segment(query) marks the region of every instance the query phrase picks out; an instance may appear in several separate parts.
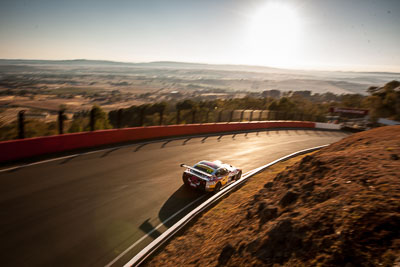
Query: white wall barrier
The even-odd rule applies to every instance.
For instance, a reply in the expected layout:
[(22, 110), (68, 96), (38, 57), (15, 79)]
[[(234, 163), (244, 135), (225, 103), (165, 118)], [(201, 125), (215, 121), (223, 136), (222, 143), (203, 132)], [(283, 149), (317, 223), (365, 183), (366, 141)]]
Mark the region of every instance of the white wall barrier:
[(335, 130), (339, 130), (341, 129), (341, 125), (339, 124), (326, 123), (322, 123), (316, 122), (315, 124), (315, 128), (318, 129), (324, 129)]

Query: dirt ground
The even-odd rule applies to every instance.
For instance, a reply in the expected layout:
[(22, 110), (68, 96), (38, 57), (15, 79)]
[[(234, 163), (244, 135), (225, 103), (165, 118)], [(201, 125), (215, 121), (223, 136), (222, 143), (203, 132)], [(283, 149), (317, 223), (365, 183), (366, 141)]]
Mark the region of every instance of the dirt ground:
[(184, 230), (181, 235), (173, 238), (160, 253), (147, 262), (146, 266), (347, 266), (400, 266), (400, 126), (389, 126), (354, 134), (315, 153), (293, 159), (285, 163), (281, 163), (252, 178), (246, 185), (226, 198), (199, 218)]

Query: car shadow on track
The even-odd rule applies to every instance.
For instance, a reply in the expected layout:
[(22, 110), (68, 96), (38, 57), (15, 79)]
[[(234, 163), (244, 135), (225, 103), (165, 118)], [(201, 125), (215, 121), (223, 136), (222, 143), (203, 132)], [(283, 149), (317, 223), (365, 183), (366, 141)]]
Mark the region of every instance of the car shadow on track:
[[(179, 189), (170, 196), (168, 200), (164, 203), (159, 212), (159, 219), (166, 227), (170, 227), (189, 212), (195, 207), (203, 201), (195, 201), (203, 196), (202, 200), (204, 201), (212, 195), (206, 193), (190, 189), (183, 185)], [(172, 219), (169, 219), (171, 216), (181, 210), (183, 210)], [(185, 207), (192, 202), (194, 202), (192, 206)]]
[(157, 237), (161, 235), (161, 233), (157, 230), (154, 227), (149, 221), (150, 221), (150, 217), (149, 219), (145, 220), (139, 227), (143, 232), (148, 234), (152, 239), (156, 239)]

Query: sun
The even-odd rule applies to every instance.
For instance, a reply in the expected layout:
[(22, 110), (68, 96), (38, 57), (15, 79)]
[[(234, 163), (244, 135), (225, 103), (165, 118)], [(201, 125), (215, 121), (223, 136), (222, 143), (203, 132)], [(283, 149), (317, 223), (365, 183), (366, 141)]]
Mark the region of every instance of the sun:
[(269, 2), (257, 10), (253, 16), (251, 17), (248, 29), (248, 36), (246, 40), (247, 51), (251, 61), (257, 64), (281, 66), (289, 65), (293, 58), (294, 53), (299, 42), (300, 22), (297, 12), (292, 6), (279, 2)]

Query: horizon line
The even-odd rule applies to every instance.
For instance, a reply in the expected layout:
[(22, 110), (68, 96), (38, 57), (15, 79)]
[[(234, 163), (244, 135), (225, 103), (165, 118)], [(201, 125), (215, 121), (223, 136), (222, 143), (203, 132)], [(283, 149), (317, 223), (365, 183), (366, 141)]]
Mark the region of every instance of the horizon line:
[(400, 69), (395, 71), (378, 71), (380, 70), (373, 71), (351, 70), (324, 69), (306, 68), (298, 68), (276, 67), (264, 65), (244, 64), (222, 63), (197, 62), (183, 61), (166, 60), (144, 61), (121, 61), (105, 59), (88, 59), (84, 58), (66, 59), (40, 59), (36, 58), (32, 59), (25, 58), (0, 58), (0, 60), (23, 61), (49, 61), (53, 62), (62, 61), (93, 61), (113, 63), (132, 64), (141, 64), (164, 63), (171, 63), (188, 64), (197, 65), (220, 66), (234, 66), (238, 67), (240, 66), (244, 67), (263, 68), (273, 69), (277, 70), (298, 71), (323, 72), (361, 73), (381, 73), (396, 74), (400, 74)]

